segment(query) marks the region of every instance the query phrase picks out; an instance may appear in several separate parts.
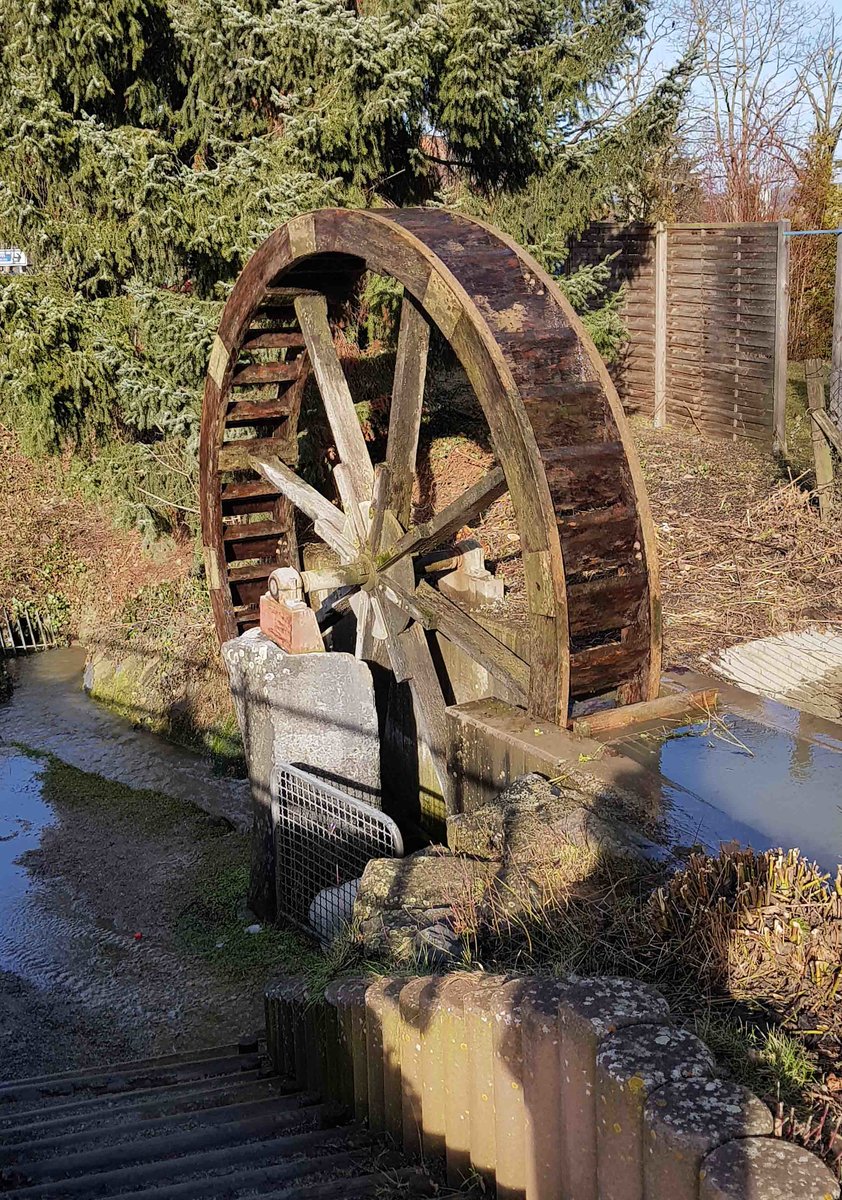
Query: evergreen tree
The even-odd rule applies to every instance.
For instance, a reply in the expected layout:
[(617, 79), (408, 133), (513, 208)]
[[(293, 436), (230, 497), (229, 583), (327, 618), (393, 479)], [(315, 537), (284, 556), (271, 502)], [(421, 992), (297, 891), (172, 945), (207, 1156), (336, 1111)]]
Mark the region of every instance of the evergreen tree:
[[(670, 137), (682, 95), (680, 71), (613, 125), (592, 121), (597, 96), (610, 88), (645, 19), (645, 0), (362, 0), (355, 7), (342, 0), (46, 0), (38, 6), (0, 0), (0, 242), (22, 246), (36, 263), (36, 273), (0, 284), (0, 419), (19, 430), (27, 447), (45, 452), (74, 442), (92, 486), (118, 486), (126, 495), (126, 512), (151, 528), (174, 516), (156, 497), (172, 498), (166, 479), (150, 480), (149, 465), (175, 455), (193, 466), (204, 363), (221, 299), (255, 246), (276, 226), (298, 212), (328, 204), (359, 206), (446, 201), (496, 221), (558, 272), (569, 240), (591, 219), (621, 205), (647, 170), (647, 156)], [(567, 282), (569, 291), (609, 350), (621, 332), (598, 269)]]

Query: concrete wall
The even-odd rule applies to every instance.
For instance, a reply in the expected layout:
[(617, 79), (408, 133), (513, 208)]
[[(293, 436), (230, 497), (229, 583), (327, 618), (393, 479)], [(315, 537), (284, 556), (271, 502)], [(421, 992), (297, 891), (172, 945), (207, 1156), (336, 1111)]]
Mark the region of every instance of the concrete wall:
[(672, 1025), (666, 1001), (652, 988), (629, 980), (516, 978), (464, 973), (444, 976), (344, 980), (316, 996), (298, 979), (284, 979), (266, 992), (267, 1044), (278, 1072), (390, 1136), (408, 1152), (444, 1158), (451, 1186), (478, 1175), (505, 1200), (785, 1200), (836, 1200), (839, 1185), (818, 1158), (773, 1136), (770, 1109), (741, 1086), (719, 1079), (711, 1053), (694, 1035)]

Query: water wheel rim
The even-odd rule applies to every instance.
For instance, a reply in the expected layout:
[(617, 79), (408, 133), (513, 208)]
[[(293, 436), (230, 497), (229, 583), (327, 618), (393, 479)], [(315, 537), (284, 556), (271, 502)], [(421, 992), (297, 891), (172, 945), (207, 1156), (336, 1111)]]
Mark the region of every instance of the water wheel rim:
[(558, 309), (589, 364), (616, 427), (631, 478), (629, 491), (639, 532), (639, 554), (647, 580), (645, 601), (634, 634), (646, 643), (645, 661), (628, 699), (646, 699), (657, 693), (660, 636), (654, 536), (643, 487), (620, 404), (592, 343), (550, 279), (526, 253), (486, 225), (437, 210), (353, 211), (332, 209), (297, 217), (269, 237), (248, 263), (228, 300), (214, 344), (205, 392), (201, 446), (201, 503), (206, 562), (218, 632), (222, 637), (234, 635), (225, 552), (218, 535), (221, 524), (219, 450), (223, 442), (228, 394), (244, 337), (266, 293), (300, 265), (323, 255), (339, 255), (396, 279), (452, 346), (480, 402), (511, 494), (523, 552), (531, 635), (531, 670), (526, 708), (531, 715), (564, 725), (570, 704), (571, 631), (568, 621), (568, 589), (557, 516), (538, 442), (511, 365), (483, 308), (483, 298), (472, 293), (412, 225), (446, 220), (484, 232), (512, 256), (506, 268), (526, 270)]

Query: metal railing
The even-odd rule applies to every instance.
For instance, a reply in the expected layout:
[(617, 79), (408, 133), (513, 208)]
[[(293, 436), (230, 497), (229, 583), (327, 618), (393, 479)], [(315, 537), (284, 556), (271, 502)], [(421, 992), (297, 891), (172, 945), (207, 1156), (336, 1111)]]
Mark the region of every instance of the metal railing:
[(48, 618), (42, 615), (35, 609), (28, 606), (15, 607), (0, 606), (0, 656), (11, 657), (45, 650), (57, 646), (59, 642)]

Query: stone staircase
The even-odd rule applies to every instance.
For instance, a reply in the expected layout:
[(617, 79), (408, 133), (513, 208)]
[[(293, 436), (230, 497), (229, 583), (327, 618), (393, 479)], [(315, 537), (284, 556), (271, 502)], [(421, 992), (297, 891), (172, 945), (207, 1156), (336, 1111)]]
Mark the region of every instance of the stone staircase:
[(274, 1071), (257, 1041), (200, 1051), (0, 1084), (0, 1194), (35, 1200), (119, 1198), (128, 1200), (345, 1200), (435, 1192), (436, 1180), (426, 1167), (414, 1165), (358, 1123), (346, 1123), (339, 1108), (303, 1091)]

